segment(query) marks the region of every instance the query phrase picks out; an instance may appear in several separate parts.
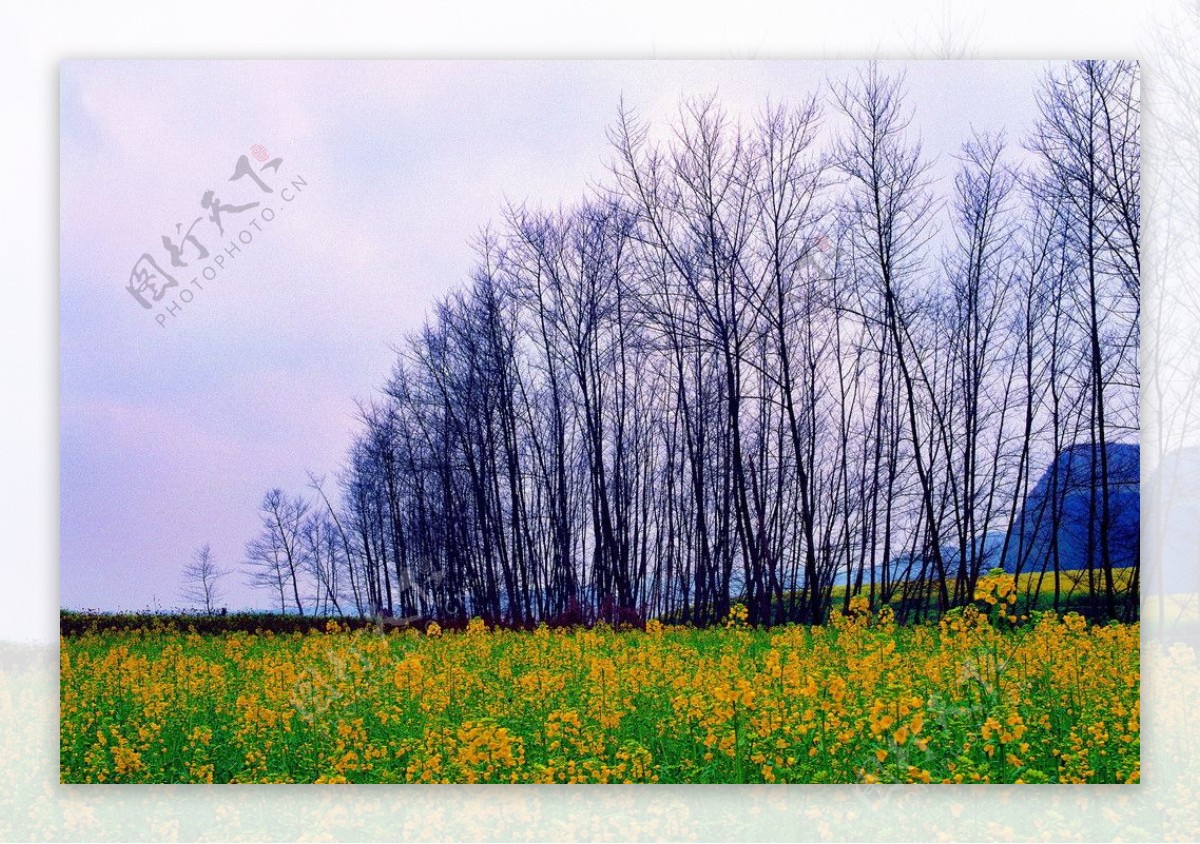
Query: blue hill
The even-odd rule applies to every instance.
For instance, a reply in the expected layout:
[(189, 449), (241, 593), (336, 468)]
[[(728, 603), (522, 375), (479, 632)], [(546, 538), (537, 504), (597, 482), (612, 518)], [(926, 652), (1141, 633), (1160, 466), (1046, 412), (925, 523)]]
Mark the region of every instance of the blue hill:
[[(1065, 449), (1047, 469), (1027, 497), (1010, 531), (1007, 551), (1003, 560), (1004, 570), (1030, 572), (1052, 567), (1056, 537), (1059, 566), (1064, 570), (1087, 569), (1089, 553), (1095, 566), (1101, 566), (1100, 529), (1102, 498), (1100, 481), (1102, 464), (1098, 445), (1088, 443)], [(1138, 444), (1106, 445), (1111, 527), (1109, 546), (1113, 567), (1135, 566), (1139, 561), (1140, 509), (1140, 452)], [(1057, 538), (1054, 528), (1056, 512), (1058, 516)], [(1089, 524), (1095, 525), (1089, 538)]]

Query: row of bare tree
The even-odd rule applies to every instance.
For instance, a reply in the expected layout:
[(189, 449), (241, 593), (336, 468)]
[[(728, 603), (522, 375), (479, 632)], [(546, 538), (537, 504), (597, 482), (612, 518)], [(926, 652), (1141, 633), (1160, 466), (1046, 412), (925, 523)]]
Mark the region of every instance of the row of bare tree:
[(733, 121), (714, 100), (686, 103), (671, 127), (648, 126), (624, 108), (612, 132), (611, 176), (580, 205), (549, 212), (516, 207), (480, 239), (478, 265), (468, 285), (439, 303), (422, 331), (406, 339), (383, 396), (363, 408), (363, 425), (335, 495), (315, 479), (306, 497), (271, 491), (262, 503), (263, 532), (247, 549), (256, 580), (288, 611), (489, 618), (510, 623), (665, 616), (705, 625), (743, 601), (755, 623), (820, 621), (856, 588), (914, 618), (970, 600), (980, 571), (1013, 558), (1020, 570), (1058, 573), (1058, 555), (1013, 526), (1032, 485), (1065, 449), (1089, 443), (1099, 462), (1090, 486), (1089, 573), (1095, 610), (1116, 617), (1136, 612), (1137, 580), (1116, 573), (1107, 445), (1138, 438), (1139, 120), (1137, 65), (1125, 62), (1084, 62), (1051, 68), (1038, 93), (1041, 117), (1032, 136), (1013, 149), (999, 136), (978, 136), (964, 144), (953, 174), (940, 181), (909, 124), (902, 82), (873, 67), (796, 106), (770, 106), (751, 124)]

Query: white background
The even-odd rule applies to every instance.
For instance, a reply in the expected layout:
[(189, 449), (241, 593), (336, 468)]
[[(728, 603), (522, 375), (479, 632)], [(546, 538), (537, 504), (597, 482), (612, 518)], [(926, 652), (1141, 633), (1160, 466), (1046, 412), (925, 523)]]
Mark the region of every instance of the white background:
[(1022, 0), (988, 5), (913, 2), (593, 3), (575, 9), (563, 2), (408, 4), (393, 2), (206, 2), (8, 4), (0, 14), (0, 182), (0, 241), (5, 295), (0, 310), (0, 450), (0, 514), (5, 532), (0, 640), (42, 644), (0, 651), (0, 836), (18, 838), (348, 838), (627, 839), (631, 838), (882, 839), (1194, 839), (1200, 832), (1197, 791), (1200, 730), (1189, 713), (1200, 689), (1189, 627), (1147, 624), (1144, 634), (1144, 785), (1132, 787), (965, 788), (757, 787), (371, 789), (340, 793), (321, 788), (182, 789), (171, 787), (104, 790), (57, 786), (56, 633), (58, 597), (57, 128), (58, 62), (65, 58), (369, 57), (1007, 58), (1130, 57), (1144, 60), (1146, 265), (1144, 326), (1143, 547), (1148, 592), (1163, 582), (1195, 588), (1198, 554), (1193, 541), (1174, 541), (1197, 521), (1196, 485), (1174, 470), (1171, 457), (1197, 441), (1199, 305), (1196, 280), (1200, 179), (1197, 26), (1200, 15), (1194, 3), (1129, 4)]

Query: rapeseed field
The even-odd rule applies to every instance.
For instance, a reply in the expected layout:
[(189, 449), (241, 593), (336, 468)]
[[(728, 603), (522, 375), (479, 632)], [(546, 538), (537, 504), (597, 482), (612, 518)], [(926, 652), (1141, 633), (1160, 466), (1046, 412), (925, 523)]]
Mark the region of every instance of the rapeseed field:
[(981, 581), (976, 603), (930, 624), (898, 626), (889, 607), (872, 613), (861, 597), (820, 627), (750, 628), (736, 605), (723, 627), (702, 630), (649, 622), (644, 629), (492, 630), (476, 619), (462, 632), (428, 629), (383, 635), (330, 622), (324, 632), (284, 635), (239, 633), (204, 635), (146, 629), (62, 637), (61, 648), (61, 780), (70, 783), (262, 783), (273, 782), (556, 783), (1137, 782), (1139, 778), (1139, 625), (1092, 625), (1076, 613), (1015, 615), (1015, 583), (994, 575)]

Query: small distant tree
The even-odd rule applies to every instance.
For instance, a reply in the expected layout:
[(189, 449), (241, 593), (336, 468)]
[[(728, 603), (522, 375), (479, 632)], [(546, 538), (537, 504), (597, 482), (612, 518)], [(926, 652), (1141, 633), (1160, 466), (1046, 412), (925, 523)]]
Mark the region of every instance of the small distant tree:
[(203, 606), (205, 614), (211, 615), (220, 599), (219, 582), (229, 571), (218, 567), (210, 545), (206, 543), (196, 551), (192, 560), (184, 569), (184, 582), (183, 596), (185, 600)]
[(266, 492), (259, 512), (262, 526), (259, 535), (246, 545), (246, 560), (251, 572), (250, 585), (255, 588), (267, 589), (278, 595), (281, 613), (287, 613), (290, 597), (297, 613), (304, 616), (300, 579), (307, 569), (302, 542), (302, 536), (310, 505), (301, 497), (290, 497), (278, 488)]

